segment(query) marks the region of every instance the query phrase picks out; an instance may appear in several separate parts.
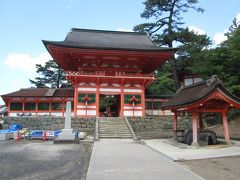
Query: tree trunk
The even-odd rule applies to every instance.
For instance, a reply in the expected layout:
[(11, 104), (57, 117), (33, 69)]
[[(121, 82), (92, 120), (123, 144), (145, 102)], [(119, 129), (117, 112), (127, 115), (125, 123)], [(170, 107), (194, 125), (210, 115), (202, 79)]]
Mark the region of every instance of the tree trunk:
[(174, 56), (171, 60), (172, 69), (173, 77), (173, 81), (174, 79), (176, 89), (179, 89), (180, 87), (179, 77), (178, 76), (177, 65), (175, 57)]
[[(173, 1), (171, 10), (169, 15), (168, 30), (168, 45), (171, 49), (173, 46), (173, 38), (174, 40), (173, 36), (174, 32), (173, 34), (173, 28), (172, 26), (173, 20), (172, 20), (174, 12), (174, 9), (176, 1)], [(172, 69), (173, 77), (173, 81), (174, 79), (176, 89), (179, 89), (180, 88), (180, 84), (178, 76), (177, 65), (175, 57), (174, 56), (171, 60)]]

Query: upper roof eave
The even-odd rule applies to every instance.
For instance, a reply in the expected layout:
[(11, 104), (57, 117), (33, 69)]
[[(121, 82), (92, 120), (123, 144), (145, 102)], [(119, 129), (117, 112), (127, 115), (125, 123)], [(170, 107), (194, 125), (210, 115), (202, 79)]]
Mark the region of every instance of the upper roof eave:
[(98, 47), (86, 46), (82, 46), (74, 44), (67, 43), (63, 41), (52, 41), (42, 40), (43, 43), (48, 50), (49, 52), (48, 45), (57, 46), (55, 47), (72, 48), (88, 49), (103, 50), (115, 50), (132, 51), (137, 51), (154, 52), (163, 52), (170, 51), (175, 52), (179, 49), (177, 48), (160, 47), (152, 48), (123, 48), (105, 47)]

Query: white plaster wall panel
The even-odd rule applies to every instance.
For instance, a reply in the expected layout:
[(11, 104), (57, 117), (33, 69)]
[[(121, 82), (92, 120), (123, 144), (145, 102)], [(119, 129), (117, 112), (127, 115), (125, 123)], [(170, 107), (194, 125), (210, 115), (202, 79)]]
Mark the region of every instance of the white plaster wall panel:
[(49, 112), (38, 112), (37, 116), (38, 115), (49, 115)]
[(87, 115), (96, 115), (96, 110), (87, 110)]
[(143, 91), (140, 89), (124, 89), (124, 92), (132, 92), (141, 93)]
[(84, 110), (77, 110), (77, 115), (86, 115), (86, 111)]
[(124, 106), (124, 109), (133, 109), (138, 110), (143, 108), (141, 107), (134, 107), (134, 108), (131, 106)]
[(133, 116), (133, 111), (126, 111), (125, 109), (124, 114), (124, 116)]
[(78, 105), (77, 108), (87, 108), (85, 107), (90, 108), (96, 108), (96, 106), (82, 106)]
[(17, 113), (9, 113), (9, 116), (13, 117), (17, 116)]
[(63, 113), (59, 112), (52, 112), (51, 115), (54, 116), (63, 116)]
[[(126, 111), (125, 109), (124, 114), (124, 116), (133, 116), (133, 111)], [(134, 111), (134, 116), (142, 116), (142, 111)]]
[(164, 115), (174, 115), (174, 113), (173, 112), (169, 110), (165, 110), (164, 113)]
[(152, 115), (152, 111), (150, 110), (145, 110), (145, 113), (149, 115)]
[(134, 111), (134, 116), (142, 116), (142, 111)]
[[(86, 115), (86, 110), (77, 110), (77, 115)], [(87, 110), (87, 115), (96, 115), (96, 110)]]
[(117, 89), (105, 88), (100, 88), (100, 92), (121, 92), (121, 89)]
[[(72, 118), (74, 116), (74, 112), (72, 112), (71, 114)], [(65, 113), (63, 113), (63, 116), (65, 116)]]
[(96, 88), (78, 88), (78, 91), (92, 91), (96, 92)]

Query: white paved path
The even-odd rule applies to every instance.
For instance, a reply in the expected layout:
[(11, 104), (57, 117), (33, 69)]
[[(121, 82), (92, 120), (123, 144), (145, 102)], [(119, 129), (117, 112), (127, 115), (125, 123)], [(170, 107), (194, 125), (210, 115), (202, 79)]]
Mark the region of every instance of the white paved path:
[(188, 180), (192, 180), (203, 179), (189, 170), (184, 168), (178, 164), (174, 162), (167, 157), (160, 153), (144, 145), (135, 142), (131, 140), (103, 139), (94, 143), (94, 145), (86, 180), (162, 180), (160, 179), (169, 180), (182, 180), (180, 179)]
[(197, 149), (193, 148), (191, 148), (191, 146), (184, 145), (188, 148), (183, 149), (178, 147), (171, 144), (171, 140), (169, 139), (155, 139), (151, 140), (144, 140), (144, 143), (153, 149), (154, 149), (159, 152), (164, 154), (174, 160), (192, 160), (196, 159), (215, 158), (220, 157), (233, 156), (240, 155), (240, 143), (237, 141), (231, 141), (235, 144), (231, 146), (223, 145), (217, 145), (211, 146), (201, 147)]

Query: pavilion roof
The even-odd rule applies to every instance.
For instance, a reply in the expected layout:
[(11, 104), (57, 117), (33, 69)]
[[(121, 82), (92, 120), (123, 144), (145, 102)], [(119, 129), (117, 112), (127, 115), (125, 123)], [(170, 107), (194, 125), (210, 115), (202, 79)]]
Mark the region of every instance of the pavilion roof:
[(4, 98), (5, 97), (73, 97), (74, 95), (74, 89), (72, 88), (60, 88), (56, 89), (48, 88), (24, 88), (26, 89), (21, 89), (17, 91), (10, 93), (2, 95), (0, 95)]
[[(229, 92), (223, 85), (223, 84), (219, 78), (215, 75), (210, 78), (210, 79), (203, 81), (199, 82), (195, 84), (180, 88), (177, 92), (174, 97), (169, 100), (169, 101), (162, 103), (161, 108), (164, 109), (177, 109), (186, 108), (195, 105), (202, 105), (201, 103), (206, 99), (208, 99), (212, 94), (217, 92), (221, 94), (222, 96), (220, 97), (224, 97), (223, 99), (233, 103), (236, 105), (240, 106), (240, 98), (237, 97)], [(217, 97), (213, 96), (212, 97), (212, 99), (217, 99)]]
[(153, 51), (176, 51), (176, 49), (174, 48), (164, 48), (156, 46), (149, 37), (146, 33), (132, 32), (112, 31), (100, 30), (82, 29), (72, 28), (71, 30), (66, 37), (64, 41), (47, 41), (43, 40), (43, 42), (47, 49), (48, 49), (47, 45), (51, 45), (63, 47), (90, 49), (116, 50), (130, 50)]

